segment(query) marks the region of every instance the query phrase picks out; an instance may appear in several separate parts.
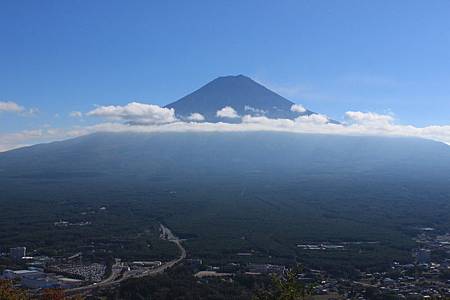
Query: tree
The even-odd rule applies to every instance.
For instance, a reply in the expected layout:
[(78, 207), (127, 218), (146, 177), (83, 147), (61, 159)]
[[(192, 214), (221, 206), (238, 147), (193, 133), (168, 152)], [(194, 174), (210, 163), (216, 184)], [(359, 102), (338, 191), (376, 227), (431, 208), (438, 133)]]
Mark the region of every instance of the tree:
[(306, 299), (311, 293), (311, 288), (301, 283), (297, 279), (297, 275), (300, 268), (295, 268), (287, 273), (285, 277), (273, 277), (273, 283), (274, 287), (273, 290), (269, 290), (261, 291), (255, 296), (255, 300), (301, 300)]
[(17, 289), (14, 288), (12, 282), (8, 280), (0, 280), (0, 300), (26, 300), (30, 299), (29, 297), (24, 291)]
[(64, 291), (61, 289), (45, 289), (43, 292), (41, 299), (44, 300), (62, 300), (66, 299), (65, 296)]

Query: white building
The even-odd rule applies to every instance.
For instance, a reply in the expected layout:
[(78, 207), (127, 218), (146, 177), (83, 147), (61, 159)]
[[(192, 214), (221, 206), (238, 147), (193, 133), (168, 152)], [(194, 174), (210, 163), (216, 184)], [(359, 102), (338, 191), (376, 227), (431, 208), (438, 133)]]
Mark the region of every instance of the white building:
[(10, 257), (15, 260), (19, 260), (26, 256), (26, 247), (16, 247), (14, 248), (10, 248)]
[(42, 273), (36, 270), (11, 270), (7, 269), (3, 271), (3, 273), (2, 277), (5, 279), (13, 280), (14, 279), (22, 279), (24, 276), (29, 275), (33, 275), (42, 274)]

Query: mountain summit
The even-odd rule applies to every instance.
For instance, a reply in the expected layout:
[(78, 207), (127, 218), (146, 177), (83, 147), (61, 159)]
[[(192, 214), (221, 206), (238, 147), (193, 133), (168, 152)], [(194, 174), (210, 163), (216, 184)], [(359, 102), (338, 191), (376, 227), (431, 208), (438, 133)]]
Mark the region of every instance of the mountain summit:
[(303, 112), (294, 112), (290, 110), (294, 103), (272, 91), (248, 77), (243, 75), (229, 76), (219, 77), (208, 83), (199, 89), (184, 97), (166, 106), (168, 108), (174, 108), (178, 118), (185, 119), (194, 113), (199, 113), (204, 116), (207, 121), (224, 121), (224, 118), (217, 116), (217, 112), (225, 107), (231, 107), (241, 116), (245, 115), (260, 116), (264, 115), (270, 118), (287, 118), (292, 119), (301, 115), (308, 115), (313, 113), (307, 110)]

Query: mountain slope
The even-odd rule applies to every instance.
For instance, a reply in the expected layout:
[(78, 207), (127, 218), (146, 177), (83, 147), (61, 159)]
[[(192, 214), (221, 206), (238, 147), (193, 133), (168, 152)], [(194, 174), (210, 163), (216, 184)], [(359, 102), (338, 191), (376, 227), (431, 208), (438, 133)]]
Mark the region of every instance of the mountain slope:
[(450, 147), (444, 144), (432, 141), (410, 138), (364, 137), (306, 134), (255, 132), (232, 133), (99, 133), (59, 142), (37, 145), (0, 153), (0, 177), (25, 177), (35, 174), (62, 174), (101, 173), (108, 176), (119, 177), (124, 174), (133, 174), (143, 176), (162, 174), (169, 176), (176, 176), (180, 174), (218, 172), (238, 175), (247, 172), (264, 170), (272, 175), (278, 170), (298, 173), (305, 177), (320, 174), (334, 174), (340, 176), (354, 176), (363, 173), (378, 176), (384, 174), (397, 174), (402, 177), (433, 178), (450, 172)]
[[(300, 114), (290, 110), (294, 103), (270, 90), (258, 83), (247, 77), (242, 75), (230, 76), (220, 77), (210, 82), (204, 86), (190, 94), (166, 106), (168, 108), (174, 108), (176, 113), (180, 118), (187, 117), (192, 113), (200, 113), (209, 121), (217, 121), (222, 120), (216, 116), (216, 112), (224, 107), (229, 106), (235, 109), (239, 115), (265, 115), (271, 118), (294, 118), (299, 116)], [(311, 112), (306, 110), (303, 114), (311, 114)]]

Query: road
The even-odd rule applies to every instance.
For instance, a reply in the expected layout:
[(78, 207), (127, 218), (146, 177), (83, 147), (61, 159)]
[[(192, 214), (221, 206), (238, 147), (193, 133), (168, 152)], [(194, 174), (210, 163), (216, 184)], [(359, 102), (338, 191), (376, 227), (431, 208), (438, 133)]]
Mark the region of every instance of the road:
[(173, 242), (177, 246), (180, 252), (180, 256), (177, 258), (168, 262), (164, 263), (160, 266), (149, 270), (137, 275), (138, 276), (128, 277), (124, 276), (119, 282), (129, 278), (137, 278), (141, 277), (154, 275), (159, 274), (172, 267), (181, 261), (186, 258), (186, 251), (182, 244), (180, 239), (174, 235), (170, 229), (162, 224), (160, 224), (161, 234), (161, 239), (168, 240), (166, 241)]
[(181, 240), (173, 234), (171, 230), (167, 227), (160, 223), (161, 239), (163, 239), (173, 243), (176, 245), (180, 252), (179, 257), (170, 261), (166, 262), (155, 268), (150, 269), (140, 273), (134, 273), (126, 270), (120, 278), (120, 274), (124, 267), (121, 263), (117, 261), (112, 267), (112, 271), (110, 275), (106, 278), (100, 282), (89, 285), (76, 288), (70, 289), (65, 290), (67, 295), (85, 294), (94, 289), (101, 288), (110, 287), (131, 278), (139, 278), (147, 276), (153, 276), (162, 273), (168, 269), (174, 266), (184, 259), (186, 258), (186, 251), (182, 244)]

